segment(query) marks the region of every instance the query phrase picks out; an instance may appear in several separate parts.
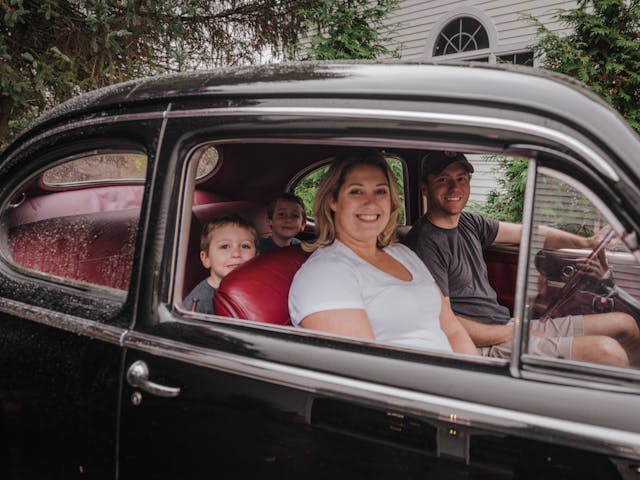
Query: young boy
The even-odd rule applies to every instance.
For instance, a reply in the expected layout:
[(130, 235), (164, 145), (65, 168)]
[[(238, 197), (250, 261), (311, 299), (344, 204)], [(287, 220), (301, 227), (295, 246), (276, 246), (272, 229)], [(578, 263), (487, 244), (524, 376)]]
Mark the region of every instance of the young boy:
[(210, 271), (210, 276), (202, 281), (188, 294), (183, 303), (186, 309), (202, 313), (213, 314), (213, 297), (222, 279), (230, 272), (257, 254), (258, 235), (255, 227), (243, 218), (237, 215), (230, 215), (208, 222), (202, 231), (200, 246), (200, 258), (203, 266)]
[(272, 236), (268, 238), (260, 238), (260, 252), (264, 253), (278, 248), (300, 243), (299, 239), (295, 238), (296, 235), (304, 230), (306, 223), (306, 216), (305, 205), (302, 199), (297, 195), (290, 193), (282, 193), (269, 203), (267, 207), (267, 223), (272, 231)]

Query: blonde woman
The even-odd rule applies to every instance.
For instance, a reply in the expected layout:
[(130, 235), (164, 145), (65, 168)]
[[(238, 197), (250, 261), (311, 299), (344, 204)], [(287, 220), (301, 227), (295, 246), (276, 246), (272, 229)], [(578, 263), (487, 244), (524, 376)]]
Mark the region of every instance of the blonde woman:
[(399, 207), (399, 198), (393, 177), (386, 161), (380, 153), (371, 149), (347, 150), (337, 157), (320, 184), (314, 203), (317, 241), (303, 244), (303, 249), (314, 252), (294, 277), (289, 296), (289, 309), (294, 325), (346, 336), (376, 340), (410, 347), (471, 354), (477, 354), (476, 348), (451, 310), (424, 264), (411, 250), (397, 242), (394, 233)]

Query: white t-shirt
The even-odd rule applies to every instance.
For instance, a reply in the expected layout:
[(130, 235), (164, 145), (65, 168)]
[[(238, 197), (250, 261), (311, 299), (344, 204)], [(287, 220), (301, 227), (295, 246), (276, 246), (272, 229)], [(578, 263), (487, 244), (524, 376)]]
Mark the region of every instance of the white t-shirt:
[(396, 243), (383, 250), (401, 263), (411, 274), (413, 280), (403, 281), (378, 269), (361, 258), (337, 239), (332, 245), (317, 249), (302, 266), (294, 277), (289, 294), (289, 309), (292, 322), (296, 327), (308, 315), (321, 311), (340, 309), (365, 309), (377, 341), (385, 342), (418, 348), (453, 351), (439, 323), (441, 304), (440, 294), (432, 276), (421, 260), (406, 246)]

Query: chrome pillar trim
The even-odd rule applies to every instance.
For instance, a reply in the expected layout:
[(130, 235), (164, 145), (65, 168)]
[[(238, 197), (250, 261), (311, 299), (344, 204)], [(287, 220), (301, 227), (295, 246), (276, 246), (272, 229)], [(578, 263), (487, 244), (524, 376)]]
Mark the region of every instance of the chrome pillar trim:
[(102, 341), (116, 345), (121, 345), (121, 340), (126, 332), (126, 329), (54, 311), (17, 301), (4, 298), (0, 298), (0, 311), (14, 317), (22, 318), (28, 320), (44, 325)]
[(485, 128), (494, 128), (535, 135), (547, 139), (551, 139), (565, 146), (590, 160), (604, 174), (613, 181), (620, 181), (619, 177), (604, 158), (588, 146), (568, 135), (547, 127), (514, 120), (480, 116), (404, 110), (387, 110), (370, 108), (312, 107), (231, 107), (215, 109), (209, 108), (169, 112), (169, 118), (180, 118), (194, 116), (224, 116), (259, 115), (335, 117), (376, 119), (430, 122)]
[(547, 440), (551, 437), (565, 445), (579, 446), (611, 455), (640, 459), (640, 433), (618, 430), (517, 411), (383, 385), (249, 357), (197, 347), (184, 343), (138, 332), (130, 332), (125, 339), (125, 347), (187, 363), (326, 396), (352, 400), (375, 407), (397, 410), (427, 417), (440, 422), (454, 423), (474, 428), (483, 429)]
[(518, 259), (515, 296), (514, 301), (514, 331), (512, 344), (513, 348), (511, 357), (510, 372), (513, 376), (520, 377), (520, 356), (523, 349), (527, 347), (527, 338), (523, 338), (523, 332), (528, 332), (528, 322), (526, 319), (526, 292), (525, 288), (527, 283), (529, 254), (534, 203), (534, 198), (536, 183), (536, 177), (537, 163), (535, 159), (530, 159), (528, 163), (528, 172), (525, 190), (525, 195), (523, 209), (522, 234)]

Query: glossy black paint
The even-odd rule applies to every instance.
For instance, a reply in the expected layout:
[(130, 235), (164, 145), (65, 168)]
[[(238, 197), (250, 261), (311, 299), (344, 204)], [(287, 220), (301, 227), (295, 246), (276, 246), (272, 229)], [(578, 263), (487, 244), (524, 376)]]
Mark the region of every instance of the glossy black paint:
[[(540, 162), (578, 177), (606, 201), (630, 230), (639, 232), (637, 136), (584, 87), (555, 82), (549, 74), (507, 68), (507, 72), (482, 66), (447, 67), (361, 64), (301, 64), (230, 70), (138, 80), (89, 94), (54, 109), (6, 149), (0, 161), (0, 202), (5, 202), (21, 179), (72, 152), (83, 151), (93, 142), (135, 142), (149, 155), (150, 161), (131, 285), (126, 297), (90, 287), (83, 289), (20, 272), (6, 258), (0, 263), (0, 321), (1, 478), (181, 478), (267, 476), (329, 478), (619, 478), (610, 457), (624, 458), (626, 470), (640, 459), (637, 453), (581, 445), (581, 436), (556, 437), (523, 422), (456, 421), (426, 401), (432, 397), (608, 429), (640, 432), (637, 416), (629, 414), (637, 402), (637, 382), (629, 381), (615, 388), (596, 382), (550, 382), (512, 376), (507, 363), (474, 362), (452, 356), (431, 356), (240, 322), (204, 322), (173, 309), (174, 252), (179, 245), (181, 189), (187, 153), (204, 142), (248, 139), (257, 142), (304, 140), (299, 168), (326, 157), (333, 147), (327, 141), (347, 144), (356, 137), (382, 147), (390, 139), (402, 142), (410, 180), (417, 177), (420, 156), (407, 145), (423, 141), (476, 145), (491, 151), (530, 152), (534, 147)], [(259, 200), (269, 191), (280, 191), (299, 165), (283, 160), (288, 144), (272, 147), (273, 156), (255, 158), (262, 148), (249, 143), (229, 147), (240, 151), (206, 185), (232, 198)], [(139, 359), (147, 363), (152, 381), (182, 389), (178, 398), (160, 398), (133, 388), (124, 380), (128, 367)], [(546, 137), (543, 131), (518, 129), (517, 124), (535, 125), (576, 139), (610, 161), (608, 173), (601, 165), (570, 150), (560, 137)], [(413, 181), (407, 193), (410, 220), (419, 215), (417, 186)], [(46, 318), (26, 309), (29, 304), (51, 312)], [(480, 124), (467, 122), (471, 117), (502, 120)], [(449, 123), (422, 114), (450, 115)], [(138, 392), (143, 396), (139, 406), (131, 398)], [(78, 326), (78, 319), (89, 321), (91, 327)], [(24, 312), (8, 303), (23, 302)], [(101, 333), (104, 324), (115, 330)]]

